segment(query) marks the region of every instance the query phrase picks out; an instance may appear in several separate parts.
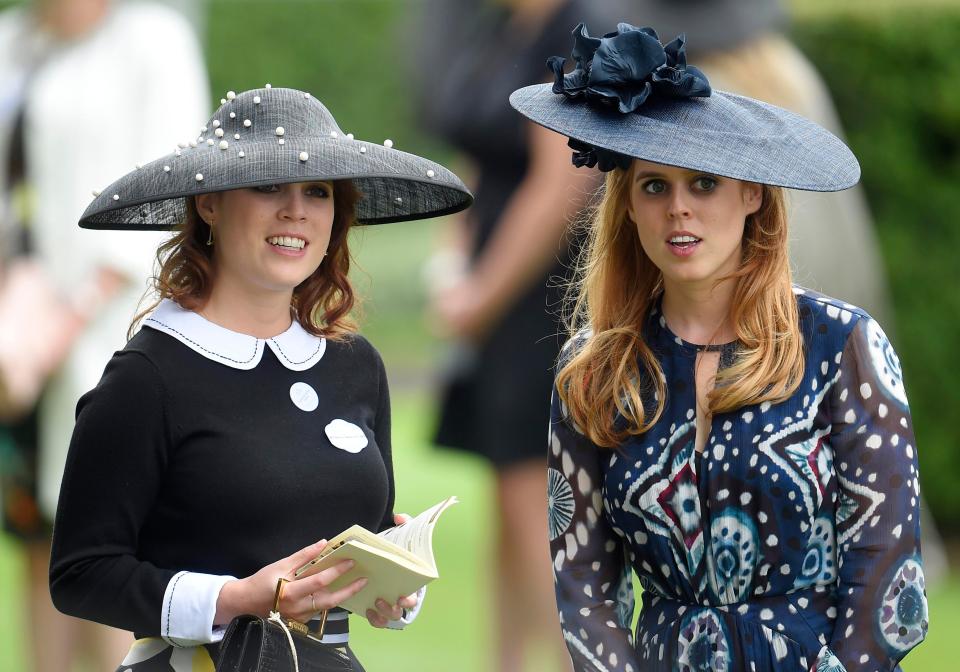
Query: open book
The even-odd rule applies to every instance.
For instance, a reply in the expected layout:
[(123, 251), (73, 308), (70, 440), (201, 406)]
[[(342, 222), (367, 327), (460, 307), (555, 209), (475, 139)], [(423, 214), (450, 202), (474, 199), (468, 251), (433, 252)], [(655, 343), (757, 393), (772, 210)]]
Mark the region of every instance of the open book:
[(433, 530), (440, 515), (450, 506), (457, 503), (457, 497), (451, 496), (403, 524), (375, 534), (359, 525), (352, 526), (332, 539), (319, 555), (295, 571), (295, 579), (309, 576), (347, 559), (355, 560), (356, 565), (329, 585), (329, 590), (336, 590), (361, 577), (367, 577), (368, 583), (361, 591), (344, 601), (340, 606), (364, 616), (367, 609), (376, 609), (375, 602), (381, 597), (391, 603), (403, 596), (412, 594), (439, 576), (432, 549)]

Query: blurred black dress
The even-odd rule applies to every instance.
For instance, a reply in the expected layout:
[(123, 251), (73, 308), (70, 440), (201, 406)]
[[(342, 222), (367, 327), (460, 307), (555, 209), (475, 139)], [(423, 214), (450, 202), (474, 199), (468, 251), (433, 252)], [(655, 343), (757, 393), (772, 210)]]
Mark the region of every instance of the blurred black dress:
[[(541, 26), (539, 34), (517, 29), (506, 10), (483, 3), (444, 0), (427, 9), (426, 22), (435, 24), (428, 51), (421, 55), (424, 120), (431, 131), (451, 143), (472, 159), (477, 169), (476, 200), (467, 218), (473, 237), (472, 259), (477, 260), (495, 233), (503, 210), (526, 174), (529, 159), (526, 122), (508, 103), (509, 94), (519, 87), (548, 80), (547, 57), (555, 55), (569, 56), (573, 43), (571, 32), (579, 22), (586, 22), (593, 35), (613, 30), (616, 18), (604, 17), (593, 1), (575, 0), (562, 4)], [(560, 346), (565, 339), (560, 319), (561, 303), (577, 241), (571, 240), (552, 268), (518, 296), (485, 340), (467, 355), (464, 351), (447, 373), (442, 398), (439, 425), (435, 439), (438, 444), (482, 454), (498, 469), (533, 458), (544, 459), (553, 369)]]

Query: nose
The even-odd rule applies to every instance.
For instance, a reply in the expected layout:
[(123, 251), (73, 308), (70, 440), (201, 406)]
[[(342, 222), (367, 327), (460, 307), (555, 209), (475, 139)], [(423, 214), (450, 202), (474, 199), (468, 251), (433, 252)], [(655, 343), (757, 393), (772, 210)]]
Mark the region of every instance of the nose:
[(687, 203), (687, 195), (681, 188), (673, 189), (667, 212), (669, 218), (674, 219), (686, 219), (691, 217), (692, 213)]
[(307, 216), (305, 196), (299, 188), (295, 185), (287, 185), (283, 188), (284, 192), (284, 198), (278, 216), (285, 221), (305, 221)]

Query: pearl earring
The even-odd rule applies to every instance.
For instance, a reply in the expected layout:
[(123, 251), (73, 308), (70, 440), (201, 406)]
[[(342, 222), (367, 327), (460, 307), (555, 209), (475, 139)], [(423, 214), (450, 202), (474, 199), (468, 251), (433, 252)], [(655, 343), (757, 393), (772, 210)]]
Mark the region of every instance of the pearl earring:
[(208, 239), (206, 242), (207, 247), (208, 246), (212, 246), (213, 244), (213, 226), (208, 224), (209, 228)]

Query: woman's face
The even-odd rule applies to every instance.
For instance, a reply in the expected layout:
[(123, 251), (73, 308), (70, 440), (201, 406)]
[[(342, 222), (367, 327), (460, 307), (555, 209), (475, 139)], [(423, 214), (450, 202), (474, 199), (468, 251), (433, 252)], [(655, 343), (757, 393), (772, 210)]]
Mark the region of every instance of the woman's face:
[(291, 291), (313, 273), (322, 262), (330, 240), (334, 216), (333, 186), (331, 182), (305, 182), (247, 188), (196, 196), (197, 209), (204, 221), (213, 226), (214, 256), (217, 282), (233, 282), (255, 291)]
[(737, 269), (741, 260), (742, 242), (746, 217), (759, 209), (762, 201), (762, 185), (635, 159), (631, 173), (628, 212), (630, 218), (637, 228), (641, 246), (646, 254), (662, 272), (666, 283), (698, 283), (715, 280)]

